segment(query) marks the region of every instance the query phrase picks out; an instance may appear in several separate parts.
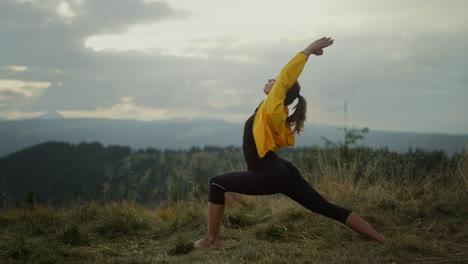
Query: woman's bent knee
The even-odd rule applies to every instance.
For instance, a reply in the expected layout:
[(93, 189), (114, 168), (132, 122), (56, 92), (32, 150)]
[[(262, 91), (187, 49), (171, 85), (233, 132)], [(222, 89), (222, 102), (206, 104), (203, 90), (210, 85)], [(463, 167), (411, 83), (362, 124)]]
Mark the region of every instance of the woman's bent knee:
[(209, 186), (210, 184), (210, 189), (214, 186), (215, 186), (225, 191), (226, 191), (226, 189), (223, 185), (219, 180), (218, 176), (216, 176), (211, 178), (210, 177)]
[(217, 177), (211, 177), (209, 183), (209, 196), (208, 200), (213, 203), (218, 204), (225, 204), (225, 198), (224, 194), (226, 190), (226, 188), (221, 185), (217, 179)]

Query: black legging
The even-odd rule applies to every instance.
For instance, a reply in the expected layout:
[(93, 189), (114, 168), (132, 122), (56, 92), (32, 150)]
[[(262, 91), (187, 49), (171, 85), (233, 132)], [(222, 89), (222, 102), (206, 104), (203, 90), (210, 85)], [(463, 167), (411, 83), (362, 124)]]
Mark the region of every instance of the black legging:
[(263, 164), (257, 171), (233, 172), (216, 176), (210, 179), (209, 201), (215, 204), (224, 204), (226, 200), (224, 196), (225, 192), (234, 192), (249, 195), (265, 195), (281, 193), (287, 196), (313, 212), (320, 214), (338, 221), (344, 224), (351, 211), (331, 203), (324, 199), (302, 176), (298, 170), (289, 161), (279, 158), (264, 160)]

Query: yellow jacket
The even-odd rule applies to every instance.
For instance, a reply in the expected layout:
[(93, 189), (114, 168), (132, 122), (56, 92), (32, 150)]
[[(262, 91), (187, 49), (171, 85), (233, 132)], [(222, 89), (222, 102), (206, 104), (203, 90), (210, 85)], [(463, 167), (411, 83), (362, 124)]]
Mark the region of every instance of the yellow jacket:
[(295, 138), (290, 126), (286, 124), (286, 119), (289, 115), (289, 109), (284, 104), (286, 93), (297, 80), (303, 69), (307, 60), (308, 56), (302, 53), (297, 53), (295, 57), (286, 65), (282, 69), (274, 85), (265, 100), (261, 104), (258, 109), (254, 120), (253, 129), (253, 133), (259, 157), (264, 157), (268, 151), (275, 151), (282, 147), (294, 146), (295, 142)]

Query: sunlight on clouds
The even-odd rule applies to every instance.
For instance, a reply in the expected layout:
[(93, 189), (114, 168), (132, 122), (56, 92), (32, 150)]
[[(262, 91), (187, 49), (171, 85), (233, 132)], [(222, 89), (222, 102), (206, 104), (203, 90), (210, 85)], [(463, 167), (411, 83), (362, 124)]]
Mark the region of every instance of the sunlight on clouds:
[(11, 92), (15, 93), (20, 94), (27, 97), (32, 97), (37, 96), (43, 93), (46, 89), (50, 87), (51, 83), (49, 82), (30, 82), (18, 80), (12, 80), (0, 79), (0, 93), (3, 92)]
[(76, 15), (72, 9), (70, 7), (67, 2), (62, 1), (56, 6), (56, 10), (57, 14), (65, 18), (70, 19), (76, 16)]
[(28, 67), (26, 66), (8, 65), (10, 66), (6, 66), (2, 67), (2, 69), (6, 69), (7, 70), (16, 72), (20, 72), (28, 70)]
[(37, 117), (46, 113), (47, 112), (32, 112), (12, 111), (0, 111), (0, 120), (11, 120), (26, 119), (33, 118)]
[[(208, 57), (206, 50), (217, 45), (216, 39), (204, 38), (191, 34), (183, 23), (179, 22), (179, 25), (184, 29), (176, 30), (162, 29), (158, 32), (153, 29), (135, 28), (124, 34), (114, 35), (105, 35), (91, 36), (85, 40), (85, 47), (90, 48), (95, 51), (112, 50), (121, 51), (140, 50), (152, 53), (156, 52), (160, 54), (187, 57)], [(173, 24), (173, 27), (178, 27), (177, 25)]]
[(171, 118), (167, 114), (168, 109), (164, 108), (148, 108), (139, 106), (133, 103), (134, 98), (130, 97), (121, 97), (121, 103), (115, 104), (107, 108), (99, 106), (94, 110), (67, 110), (57, 111), (66, 118), (99, 118), (122, 119), (134, 119), (146, 121), (153, 120), (161, 120)]
[(106, 108), (106, 107), (99, 106), (94, 110), (62, 110), (58, 111), (64, 118), (98, 118), (121, 119), (133, 119), (143, 121), (168, 120), (176, 118), (189, 119), (203, 118), (223, 120), (234, 122), (239, 122), (245, 119), (247, 117), (242, 114), (228, 113), (224, 113), (202, 110), (186, 109), (178, 107), (173, 109), (165, 108), (153, 108), (140, 106), (134, 103), (134, 97), (122, 97), (121, 102)]
[(133, 101), (135, 99), (132, 97), (123, 97), (121, 98), (122, 102), (127, 103), (129, 103)]

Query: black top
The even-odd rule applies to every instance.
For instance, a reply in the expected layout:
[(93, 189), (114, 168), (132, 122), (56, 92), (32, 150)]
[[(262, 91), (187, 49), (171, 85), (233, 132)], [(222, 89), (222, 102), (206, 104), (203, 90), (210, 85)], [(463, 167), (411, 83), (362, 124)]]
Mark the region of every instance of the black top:
[(258, 108), (258, 106), (253, 115), (248, 118), (246, 122), (244, 127), (243, 140), (243, 147), (244, 157), (249, 171), (255, 171), (259, 169), (262, 165), (265, 160), (277, 158), (277, 154), (272, 151), (268, 151), (264, 157), (262, 158), (259, 157), (254, 138), (253, 133), (253, 125), (254, 121)]

